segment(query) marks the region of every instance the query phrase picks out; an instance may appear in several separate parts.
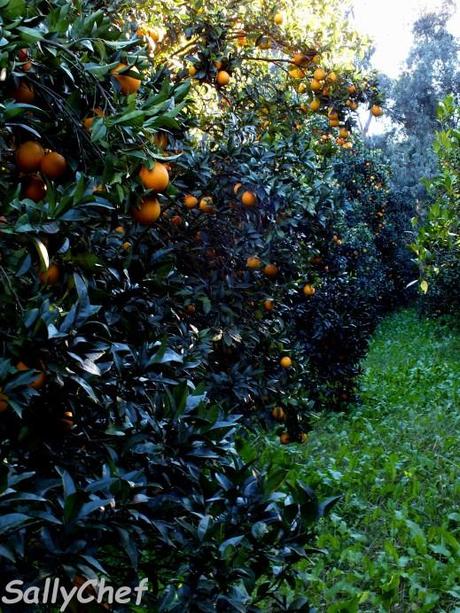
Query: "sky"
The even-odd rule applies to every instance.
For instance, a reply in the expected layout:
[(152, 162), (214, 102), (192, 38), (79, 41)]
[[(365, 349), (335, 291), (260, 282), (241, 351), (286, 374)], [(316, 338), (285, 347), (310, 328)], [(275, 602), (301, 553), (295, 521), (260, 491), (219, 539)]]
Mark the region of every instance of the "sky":
[[(371, 36), (374, 41), (376, 49), (373, 60), (374, 67), (392, 77), (397, 76), (398, 70), (407, 55), (410, 48), (412, 39), (411, 32), (411, 25), (424, 8), (435, 9), (440, 6), (440, 0), (384, 0), (380, 1), (374, 0), (354, 0), (354, 13), (356, 26), (358, 30)], [(460, 37), (460, 0), (456, 0), (458, 5), (457, 12), (449, 25), (450, 31)]]
[[(375, 68), (393, 78), (398, 76), (399, 70), (409, 52), (412, 41), (412, 24), (425, 9), (436, 10), (441, 4), (440, 0), (366, 0), (354, 0), (353, 5), (354, 18), (357, 30), (370, 36), (374, 43), (375, 49), (372, 61)], [(391, 126), (388, 120), (384, 117), (377, 119), (372, 119), (369, 128), (369, 134), (374, 135), (384, 132)], [(449, 29), (453, 34), (460, 36), (460, 0), (456, 0), (457, 4), (457, 12), (450, 22)], [(367, 109), (360, 112), (360, 121), (364, 125), (369, 117)]]

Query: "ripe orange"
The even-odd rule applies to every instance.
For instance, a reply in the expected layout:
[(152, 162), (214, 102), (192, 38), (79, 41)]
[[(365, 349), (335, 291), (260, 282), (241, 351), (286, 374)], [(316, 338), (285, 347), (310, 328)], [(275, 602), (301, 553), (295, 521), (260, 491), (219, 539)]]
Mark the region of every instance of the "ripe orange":
[(154, 42), (158, 43), (160, 40), (161, 36), (161, 32), (160, 32), (155, 28), (150, 28), (148, 31), (148, 35)]
[(192, 65), (188, 67), (188, 73), (190, 77), (194, 77), (197, 73), (198, 72), (197, 68), (193, 65)]
[(101, 108), (97, 107), (97, 108), (93, 109), (93, 115), (87, 116), (87, 117), (83, 119), (82, 123), (83, 127), (87, 130), (89, 130), (92, 128), (94, 121), (96, 117), (103, 117), (105, 114), (103, 110)]
[(333, 118), (329, 118), (329, 126), (332, 127), (338, 127), (340, 124), (339, 119)]
[(277, 12), (274, 17), (274, 22), (276, 25), (280, 25), (283, 23), (284, 19), (283, 14), (279, 12)]
[(346, 105), (352, 110), (357, 110), (357, 109), (359, 105), (357, 101), (352, 100), (348, 99)]
[(276, 277), (278, 275), (279, 271), (278, 267), (275, 265), (270, 263), (265, 266), (263, 270), (264, 274), (269, 277), (272, 278)]
[(217, 84), (220, 86), (226, 86), (230, 81), (230, 77), (229, 73), (224, 70), (220, 70), (217, 75), (216, 80)]
[(139, 223), (143, 225), (150, 225), (154, 223), (160, 217), (161, 213), (161, 209), (159, 201), (153, 197), (146, 197), (141, 200), (139, 207), (132, 207), (132, 215), (135, 220)]
[(274, 407), (272, 411), (272, 417), (277, 421), (285, 421), (286, 417), (286, 413), (282, 407)]
[(26, 62), (29, 58), (29, 53), (27, 48), (21, 48), (18, 52), (18, 60), (21, 62)]
[(94, 117), (89, 117), (84, 118), (82, 122), (83, 127), (87, 130), (89, 130), (91, 129), (94, 122)]
[(39, 278), (42, 283), (48, 285), (55, 285), (58, 281), (60, 277), (60, 269), (58, 265), (52, 263), (47, 270), (40, 273)]
[(30, 85), (24, 81), (21, 81), (17, 88), (13, 91), (13, 97), (15, 101), (19, 103), (32, 104), (35, 99), (35, 91), (32, 85)]
[(337, 82), (337, 74), (334, 72), (330, 72), (327, 76), (326, 78), (328, 82), (333, 83)]
[(301, 79), (305, 77), (305, 74), (303, 70), (298, 67), (294, 67), (290, 69), (289, 70), (289, 74), (292, 78), (297, 79)]
[(290, 357), (286, 356), (285, 356), (281, 358), (280, 363), (281, 366), (286, 369), (290, 368), (292, 365), (292, 360)]
[(320, 109), (321, 105), (321, 103), (319, 99), (318, 98), (314, 98), (310, 104), (310, 109), (314, 112), (318, 111)]
[[(28, 385), (34, 389), (38, 389), (42, 388), (46, 380), (46, 375), (43, 371), (39, 371), (39, 374), (37, 378), (32, 381), (33, 382)], [(23, 372), (30, 370), (29, 367), (23, 362), (21, 361), (17, 363), (16, 368), (19, 371), (25, 371)]]
[(266, 299), (263, 304), (266, 311), (270, 312), (273, 310), (274, 306), (274, 301), (271, 299)]
[(39, 169), (42, 160), (45, 154), (43, 147), (37, 141), (26, 141), (17, 148), (16, 153), (16, 162), (19, 169), (25, 172), (32, 172)]
[[(119, 83), (120, 89), (123, 94), (128, 95), (137, 92), (141, 86), (141, 80), (126, 74), (119, 74), (126, 70), (127, 72), (128, 67), (125, 63), (121, 63), (113, 69), (111, 73)], [(129, 72), (136, 73), (140, 73), (136, 66), (129, 67)]]
[(65, 430), (69, 431), (73, 428), (74, 424), (73, 412), (69, 411), (65, 411), (67, 412), (64, 412), (63, 416), (60, 420), (60, 422), (62, 426)]
[(153, 168), (149, 169), (142, 165), (139, 175), (141, 181), (145, 188), (160, 192), (164, 191), (167, 187), (169, 183), (169, 174), (167, 168), (159, 162), (155, 162)]
[(255, 206), (257, 202), (257, 197), (253, 192), (249, 191), (244, 191), (241, 197), (241, 201), (243, 205), (247, 208), (249, 208)]
[(251, 256), (247, 258), (246, 265), (248, 269), (254, 270), (258, 269), (261, 267), (262, 263), (259, 257), (255, 256)]
[(378, 105), (374, 104), (371, 108), (371, 112), (374, 117), (379, 117), (383, 115), (383, 109)]
[(315, 287), (310, 284), (306, 284), (303, 289), (303, 291), (304, 295), (309, 297), (314, 295), (316, 291)]
[(242, 35), (237, 37), (237, 42), (238, 46), (243, 47), (245, 47), (247, 44), (247, 39), (245, 35)]
[(308, 57), (302, 53), (298, 52), (293, 55), (292, 59), (293, 63), (297, 66), (303, 66), (308, 63)]
[(191, 209), (197, 206), (198, 202), (198, 200), (195, 196), (188, 194), (186, 196), (185, 194), (183, 201), (186, 208)]
[(199, 208), (202, 212), (211, 214), (215, 212), (215, 209), (213, 205), (213, 201), (212, 197), (207, 196), (209, 197), (202, 197), (199, 203)]
[(27, 48), (23, 48), (19, 50), (18, 55), (18, 59), (22, 64), (21, 69), (25, 72), (26, 72), (30, 71), (32, 67), (32, 63), (30, 59), (29, 53)]
[(131, 243), (128, 241), (127, 241), (122, 244), (122, 249), (126, 251), (129, 251), (132, 247)]
[(33, 175), (27, 178), (24, 186), (22, 194), (23, 198), (28, 198), (36, 202), (43, 200), (46, 194), (47, 187), (43, 180), (38, 176)]
[(125, 234), (125, 229), (124, 227), (120, 225), (121, 226), (117, 226), (114, 231), (117, 233), (122, 234), (122, 235)]
[(322, 88), (321, 83), (317, 80), (313, 78), (310, 82), (310, 89), (313, 91), (320, 91)]
[(339, 132), (339, 136), (344, 139), (348, 138), (349, 134), (349, 131), (345, 128), (341, 128)]
[(8, 398), (5, 394), (0, 392), (0, 413), (5, 412), (8, 407)]
[(51, 179), (56, 179), (62, 176), (65, 172), (67, 168), (67, 163), (65, 157), (58, 153), (53, 151), (44, 156), (41, 161), (41, 166), (40, 164), (41, 171), (44, 175)]
[(326, 72), (321, 68), (317, 68), (314, 72), (313, 77), (315, 79), (318, 81), (320, 81), (324, 80), (326, 76)]
[(279, 439), (281, 444), (288, 444), (292, 441), (288, 432), (283, 432), (282, 434), (281, 432)]
[(352, 84), (347, 87), (347, 89), (349, 94), (352, 95), (356, 94), (357, 93), (357, 89), (355, 85), (353, 84)]

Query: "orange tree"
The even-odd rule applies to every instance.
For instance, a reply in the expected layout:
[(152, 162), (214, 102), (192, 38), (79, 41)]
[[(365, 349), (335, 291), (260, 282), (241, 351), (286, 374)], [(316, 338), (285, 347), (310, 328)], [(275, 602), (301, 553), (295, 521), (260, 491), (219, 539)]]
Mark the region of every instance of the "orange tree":
[(332, 502), (319, 503), (303, 484), (292, 484), (288, 493), (275, 493), (282, 477), (248, 465), (237, 455), (234, 440), (239, 418), (225, 414), (217, 402), (209, 400), (202, 384), (213, 340), (210, 328), (197, 328), (187, 318), (192, 312), (187, 279), (177, 265), (191, 256), (174, 236), (181, 223), (168, 214), (178, 190), (170, 186), (167, 168), (159, 163), (165, 128), (178, 136), (188, 123), (184, 100), (190, 84), (179, 81), (173, 85), (163, 69), (148, 73), (144, 45), (91, 3), (61, 2), (2, 3), (1, 102), (0, 138), (2, 143), (1, 210), (2, 340), (0, 416), (1, 441), (1, 550), (2, 583), (19, 576), (27, 585), (55, 575), (70, 583), (105, 572), (125, 585), (144, 575), (151, 580), (148, 605), (165, 611), (185, 605), (196, 610), (244, 608), (271, 595), (294, 573), (292, 564), (308, 550), (311, 524)]
[[(334, 167), (324, 155), (323, 146), (309, 128), (294, 130), (289, 137), (258, 139), (256, 131), (247, 135), (236, 117), (225, 116), (221, 145), (211, 151), (205, 147), (200, 156), (195, 149), (176, 163), (187, 171), (175, 183), (198, 202), (205, 197), (213, 204), (204, 214), (197, 206), (189, 210), (179, 201), (171, 217), (181, 216), (184, 228), (175, 232), (185, 240), (185, 249), (178, 265), (187, 277), (196, 279), (184, 294), (187, 303), (193, 307), (189, 316), (197, 328), (212, 324), (214, 345), (210, 356), (208, 377), (212, 392), (235, 410), (244, 408), (249, 417), (255, 414), (271, 424), (271, 413), (282, 405), (281, 422), (287, 417), (292, 440), (302, 440), (309, 420), (298, 420), (302, 413), (307, 418), (313, 400), (317, 407), (346, 405), (352, 398), (357, 365), (377, 316), (396, 301), (396, 288), (382, 253), (385, 242), (381, 234), (388, 223), (381, 219), (381, 208), (389, 207), (385, 167), (376, 162), (374, 172), (383, 174), (378, 179), (366, 176), (369, 171), (362, 154), (337, 159)], [(347, 172), (364, 171), (357, 190), (353, 179), (347, 184)], [(314, 152), (317, 145), (322, 151), (321, 156)], [(375, 179), (376, 187), (368, 186)]]
[[(280, 422), (280, 442), (305, 441), (311, 406), (342, 406), (352, 398), (357, 364), (389, 286), (366, 201), (346, 187), (340, 172), (356, 148), (352, 112), (361, 102), (380, 115), (380, 95), (371, 82), (344, 62), (332, 62), (336, 50), (355, 40), (332, 1), (327, 13), (326, 43), (318, 32), (306, 42), (292, 5), (280, 9), (263, 3), (254, 11), (241, 2), (224, 8), (194, 4), (177, 12), (177, 2), (163, 3), (156, 13), (165, 21), (150, 25), (121, 3), (14, 1), (0, 3), (2, 19), (0, 137), (2, 145), (1, 206), (2, 343), (0, 414), (2, 470), (2, 581), (20, 576), (28, 583), (47, 576), (61, 576), (70, 583), (105, 571), (123, 584), (144, 575), (151, 579), (150, 606), (163, 610), (255, 610), (262, 599), (272, 599), (277, 610), (307, 608), (305, 599), (292, 604), (278, 594), (281, 584), (292, 581), (295, 561), (306, 554), (311, 538), (311, 522), (334, 502), (318, 503), (310, 489), (299, 483), (283, 484), (284, 472), (250, 464), (237, 451), (243, 414), (246, 424)], [(246, 10), (233, 23), (234, 8)]]
[[(345, 203), (348, 213), (350, 229), (354, 228), (358, 222), (365, 224), (373, 236), (373, 240), (385, 277), (385, 284), (378, 297), (381, 309), (388, 310), (404, 302), (408, 302), (414, 298), (413, 281), (417, 273), (410, 250), (412, 215), (412, 209), (407, 207), (405, 201), (391, 187), (391, 172), (381, 150), (365, 146), (361, 143), (355, 143), (354, 154), (338, 156), (334, 163), (335, 172), (342, 188)], [(359, 236), (355, 236), (352, 242), (348, 241), (348, 255), (356, 259), (368, 246), (360, 244)], [(368, 277), (365, 282), (372, 287), (372, 270), (365, 264), (365, 271)]]
[[(219, 10), (214, 6), (191, 5), (181, 12), (173, 1), (157, 11), (133, 14), (133, 28), (148, 40), (152, 53), (164, 59), (178, 75), (192, 74), (197, 115), (194, 143), (170, 143), (171, 151), (178, 146), (184, 153), (176, 165), (178, 186), (196, 200), (174, 212), (173, 219), (184, 222), (183, 229), (175, 231), (187, 242), (181, 266), (188, 279), (197, 274), (187, 297), (196, 326), (213, 324), (214, 344), (208, 376), (216, 397), (223, 397), (233, 411), (242, 409), (270, 423), (273, 411), (288, 423), (282, 441), (304, 441), (311, 405), (341, 407), (353, 398), (354, 377), (377, 313), (382, 310), (383, 296), (393, 292), (378, 247), (367, 199), (360, 197), (365, 214), (359, 257), (348, 257), (350, 244), (345, 245), (342, 236), (353, 219), (343, 209), (344, 193), (338, 183), (341, 177), (329, 161), (339, 150), (352, 153), (353, 113), (360, 103), (367, 103), (375, 115), (381, 115), (380, 96), (372, 80), (361, 74), (344, 59), (341, 49), (347, 45), (356, 50), (360, 43), (343, 20), (337, 4), (308, 7), (310, 22), (327, 28), (303, 31), (302, 3), (285, 4), (282, 12), (272, 3), (231, 3)], [(142, 21), (152, 14), (157, 17), (153, 25)], [(211, 281), (200, 282), (211, 269)], [(354, 194), (350, 209), (360, 195)], [(361, 274), (366, 267), (371, 274)]]

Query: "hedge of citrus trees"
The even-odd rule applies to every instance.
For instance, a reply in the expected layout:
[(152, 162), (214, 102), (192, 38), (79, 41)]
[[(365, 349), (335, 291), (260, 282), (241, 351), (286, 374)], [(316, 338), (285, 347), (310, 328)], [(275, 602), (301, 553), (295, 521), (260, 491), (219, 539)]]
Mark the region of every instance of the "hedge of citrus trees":
[(1, 326), (0, 395), (1, 476), (0, 561), (2, 583), (19, 576), (30, 585), (58, 575), (70, 584), (105, 573), (120, 585), (149, 577), (148, 606), (153, 610), (308, 610), (304, 594), (294, 602), (279, 594), (281, 585), (294, 583), (295, 562), (312, 551), (312, 525), (336, 500), (318, 501), (306, 484), (285, 482), (285, 474), (257, 464), (238, 449), (246, 427), (274, 430), (282, 443), (305, 443), (311, 408), (344, 408), (353, 398), (358, 363), (378, 315), (394, 304), (403, 285), (396, 256), (402, 230), (388, 191), (387, 169), (354, 135), (354, 110), (365, 104), (376, 118), (381, 114), (381, 98), (373, 82), (337, 54), (346, 46), (356, 55), (361, 42), (341, 18), (337, 3), (312, 9), (307, 37), (292, 5), (238, 3), (238, 8), (192, 3), (181, 11), (174, 0), (156, 8), (163, 21), (151, 25), (140, 4), (124, 12), (123, 3), (1, 0), (0, 80), (1, 212), (0, 222)]
[(459, 110), (452, 95), (446, 98), (439, 106), (437, 113), (441, 128), (436, 135), (434, 149), (439, 161), (439, 172), (434, 178), (425, 180), (425, 185), (429, 198), (429, 205), (417, 221), (417, 236), (413, 246), (420, 268), (420, 289), (423, 296), (422, 306), (432, 314), (458, 313), (460, 306), (460, 235), (459, 230), (460, 208), (459, 172), (460, 166), (460, 149)]

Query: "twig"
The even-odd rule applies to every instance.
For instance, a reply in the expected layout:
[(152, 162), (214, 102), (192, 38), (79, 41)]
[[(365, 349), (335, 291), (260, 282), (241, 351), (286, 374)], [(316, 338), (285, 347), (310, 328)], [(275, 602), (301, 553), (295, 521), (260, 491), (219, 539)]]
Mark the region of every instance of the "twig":
[(4, 266), (0, 266), (0, 269), (2, 273), (6, 280), (7, 284), (17, 303), (21, 311), (24, 312), (24, 309), (19, 298), (12, 285), (11, 284), (10, 280), (8, 275), (3, 267)]
[(185, 45), (184, 46), (173, 53), (172, 52), (171, 57), (173, 57), (181, 54), (195, 44), (199, 39), (198, 37), (196, 38)]
[(246, 60), (255, 61), (262, 61), (274, 63), (278, 62), (282, 62), (291, 64), (296, 65), (293, 61), (289, 59), (277, 58), (255, 57), (251, 56), (242, 56), (242, 59)]

